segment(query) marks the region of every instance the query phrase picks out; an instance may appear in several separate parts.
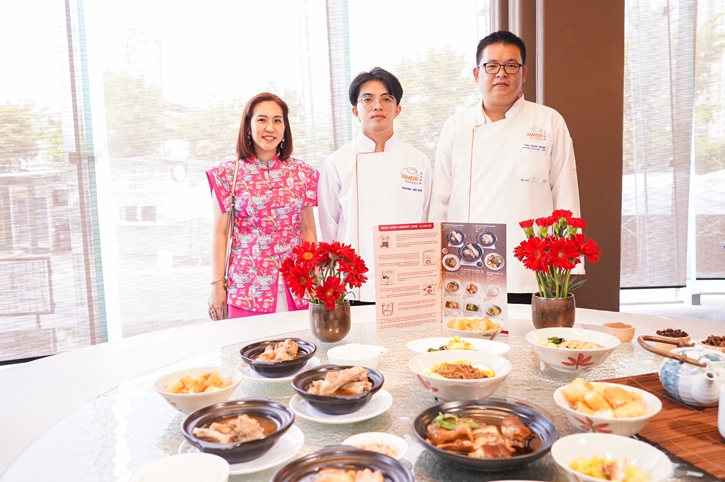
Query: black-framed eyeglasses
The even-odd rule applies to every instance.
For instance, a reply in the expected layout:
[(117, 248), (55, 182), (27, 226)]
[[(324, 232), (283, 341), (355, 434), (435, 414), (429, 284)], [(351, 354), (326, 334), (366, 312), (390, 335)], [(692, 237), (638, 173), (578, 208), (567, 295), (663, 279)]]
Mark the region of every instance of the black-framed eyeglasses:
[(376, 100), (384, 107), (390, 107), (396, 105), (396, 100), (394, 96), (390, 94), (382, 94), (379, 98), (369, 94), (368, 95), (364, 95), (359, 98), (357, 102), (366, 107), (374, 107)]
[(495, 62), (490, 62), (479, 65), (478, 68), (483, 68), (487, 74), (498, 74), (502, 66), (504, 69), (505, 73), (512, 75), (518, 73), (523, 64), (510, 62), (502, 64)]

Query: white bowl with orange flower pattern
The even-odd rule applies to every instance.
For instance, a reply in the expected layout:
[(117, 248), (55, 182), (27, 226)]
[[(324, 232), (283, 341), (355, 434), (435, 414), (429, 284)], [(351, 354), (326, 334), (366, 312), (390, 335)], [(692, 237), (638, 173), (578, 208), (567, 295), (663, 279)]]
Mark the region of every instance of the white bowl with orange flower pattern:
[(569, 385), (565, 385), (557, 389), (553, 396), (555, 402), (566, 416), (572, 427), (580, 431), (586, 432), (609, 433), (629, 437), (637, 433), (644, 428), (651, 419), (661, 411), (662, 404), (658, 397), (644, 390), (625, 385), (605, 382), (598, 382), (607, 386), (618, 387), (628, 392), (632, 392), (638, 395), (645, 408), (646, 414), (637, 417), (617, 418), (583, 413), (575, 410), (572, 403), (567, 399), (564, 393)]
[[(447, 401), (466, 400), (481, 400), (486, 398), (494, 392), (509, 374), (512, 368), (511, 363), (503, 357), (493, 354), (473, 351), (448, 350), (424, 353), (416, 356), (409, 361), (409, 367), (423, 388), (436, 398)], [(475, 367), (489, 369), (493, 372), (493, 376), (476, 379), (449, 379), (432, 372), (434, 367), (445, 362), (450, 363), (465, 362)]]
[[(578, 328), (542, 328), (527, 333), (526, 339), (532, 346), (535, 352), (541, 360), (556, 370), (564, 372), (574, 372), (595, 367), (603, 363), (609, 356), (621, 343), (619, 339), (611, 335), (601, 332)], [(591, 342), (601, 346), (601, 348), (573, 349), (548, 346), (543, 344), (551, 337), (561, 338), (565, 340)]]

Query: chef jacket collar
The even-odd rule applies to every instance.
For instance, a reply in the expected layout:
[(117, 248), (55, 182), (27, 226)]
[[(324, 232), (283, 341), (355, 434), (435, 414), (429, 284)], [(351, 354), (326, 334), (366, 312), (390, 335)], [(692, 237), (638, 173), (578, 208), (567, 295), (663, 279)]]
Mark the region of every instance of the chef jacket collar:
[[(523, 108), (524, 104), (524, 97), (523, 92), (518, 99), (514, 103), (505, 114), (506, 119), (507, 118), (519, 112)], [(485, 113), (483, 109), (483, 104), (481, 104), (481, 108), (476, 110), (476, 125), (479, 125), (488, 123), (492, 123), (492, 121)]]
[[(375, 142), (366, 136), (362, 133), (360, 133), (355, 141), (359, 144), (364, 148), (364, 152), (375, 152)], [(385, 142), (384, 151), (387, 151), (392, 148), (397, 141), (397, 136), (395, 131), (392, 136)]]

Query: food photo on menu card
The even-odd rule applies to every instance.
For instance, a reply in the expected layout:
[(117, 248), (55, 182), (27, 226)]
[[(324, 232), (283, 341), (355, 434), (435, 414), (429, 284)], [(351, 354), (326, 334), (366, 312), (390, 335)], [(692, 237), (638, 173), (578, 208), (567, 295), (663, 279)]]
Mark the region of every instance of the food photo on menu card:
[(505, 329), (507, 320), (506, 247), (506, 230), (504, 224), (470, 223), (420, 223), (400, 225), (382, 225), (373, 227), (373, 244), (375, 248), (375, 266), (378, 331), (413, 326), (442, 324), (444, 331), (453, 335), (479, 333), (486, 338), (492, 338)]

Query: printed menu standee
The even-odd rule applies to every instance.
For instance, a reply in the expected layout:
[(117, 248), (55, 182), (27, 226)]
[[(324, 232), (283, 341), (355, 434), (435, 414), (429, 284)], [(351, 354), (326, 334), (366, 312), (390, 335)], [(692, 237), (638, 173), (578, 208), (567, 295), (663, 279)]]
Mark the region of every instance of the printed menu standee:
[(376, 310), (377, 330), (382, 331), (411, 326), (438, 325), (454, 318), (487, 318), (504, 326), (507, 320), (506, 285), (506, 232), (504, 224), (469, 223), (416, 223), (412, 224), (382, 225), (373, 227), (375, 258), (374, 274), (376, 283)]

